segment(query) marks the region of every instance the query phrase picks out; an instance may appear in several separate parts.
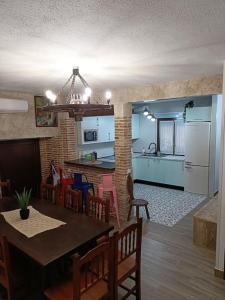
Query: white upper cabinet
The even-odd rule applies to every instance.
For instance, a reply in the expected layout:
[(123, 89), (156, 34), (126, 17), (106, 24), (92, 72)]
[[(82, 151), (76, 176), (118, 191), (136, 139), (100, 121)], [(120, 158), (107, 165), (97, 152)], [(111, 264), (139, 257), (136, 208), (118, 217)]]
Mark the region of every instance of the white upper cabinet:
[[(99, 143), (107, 142), (111, 142), (115, 141), (115, 121), (114, 116), (100, 116), (96, 117), (84, 117), (82, 122), (81, 123), (81, 138), (82, 144)], [(139, 115), (137, 114), (133, 114), (132, 117), (132, 139), (136, 139), (139, 138)], [(96, 129), (98, 133), (98, 137), (97, 141), (91, 142), (84, 142), (83, 133), (84, 130), (93, 130), (91, 129)]]
[(114, 120), (114, 116), (100, 116), (99, 119), (99, 137), (98, 141), (99, 143), (104, 142), (110, 142), (115, 140), (115, 131)]
[(203, 122), (201, 121), (210, 122), (211, 120), (211, 107), (194, 107), (192, 108), (187, 108), (186, 111), (186, 122)]
[(139, 114), (133, 114), (132, 117), (132, 139), (136, 139), (139, 138)]

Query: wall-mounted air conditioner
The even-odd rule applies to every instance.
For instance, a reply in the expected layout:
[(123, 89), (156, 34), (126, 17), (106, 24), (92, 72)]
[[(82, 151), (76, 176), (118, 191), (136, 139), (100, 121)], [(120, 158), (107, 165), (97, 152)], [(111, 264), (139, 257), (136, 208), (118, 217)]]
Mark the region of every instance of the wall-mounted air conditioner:
[(0, 99), (0, 113), (6, 113), (4, 114), (13, 113), (28, 112), (28, 102), (24, 100), (13, 99), (1, 98)]

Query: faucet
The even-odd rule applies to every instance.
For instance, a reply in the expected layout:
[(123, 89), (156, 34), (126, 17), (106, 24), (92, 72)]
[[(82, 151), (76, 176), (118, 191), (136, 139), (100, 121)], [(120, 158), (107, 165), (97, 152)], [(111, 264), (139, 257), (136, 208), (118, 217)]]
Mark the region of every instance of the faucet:
[(151, 146), (154, 145), (155, 147), (155, 151), (152, 153), (155, 154), (157, 153), (157, 148), (156, 143), (152, 142), (153, 143), (150, 143), (148, 147), (149, 153), (151, 153)]

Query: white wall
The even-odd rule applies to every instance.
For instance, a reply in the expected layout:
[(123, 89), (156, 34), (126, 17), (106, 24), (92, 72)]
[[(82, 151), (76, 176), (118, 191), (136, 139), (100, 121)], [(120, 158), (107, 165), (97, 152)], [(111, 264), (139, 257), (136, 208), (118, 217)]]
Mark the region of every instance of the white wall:
[(225, 241), (225, 139), (224, 135), (225, 129), (225, 78), (225, 62), (224, 60), (223, 71), (223, 86), (222, 107), (222, 111), (221, 134), (220, 163), (220, 173), (219, 171), (220, 176), (219, 185), (218, 204), (217, 231), (216, 254), (216, 262), (215, 269), (222, 271), (224, 271), (224, 263)]
[(214, 193), (218, 191), (219, 185), (219, 173), (220, 159), (221, 141), (221, 131), (222, 113), (222, 95), (218, 95), (216, 96), (212, 96), (217, 98), (217, 102), (216, 121), (216, 141), (215, 165), (214, 185)]

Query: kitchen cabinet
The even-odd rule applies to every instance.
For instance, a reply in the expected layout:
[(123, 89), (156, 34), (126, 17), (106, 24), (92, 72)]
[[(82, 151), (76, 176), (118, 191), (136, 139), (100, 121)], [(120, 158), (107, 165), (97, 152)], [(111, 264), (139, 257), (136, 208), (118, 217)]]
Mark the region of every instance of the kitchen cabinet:
[[(111, 142), (115, 140), (115, 131), (114, 120), (114, 116), (97, 116), (95, 117), (84, 117), (81, 123), (81, 128), (80, 126), (81, 133), (81, 137), (82, 137), (79, 142), (83, 144), (103, 143), (107, 142)], [(97, 129), (98, 133), (98, 137), (97, 141), (91, 142), (84, 142), (83, 135), (83, 130), (85, 130), (86, 129)]]
[(184, 186), (184, 161), (168, 159), (162, 158), (164, 159), (153, 157), (149, 158), (143, 157), (137, 157), (132, 160), (133, 174), (133, 178), (146, 181), (158, 183), (179, 186)]
[(186, 122), (197, 122), (201, 121), (210, 122), (211, 120), (211, 107), (194, 107), (192, 108), (187, 108), (186, 111)]
[[(87, 144), (100, 143), (111, 142), (115, 141), (115, 127), (114, 120), (115, 122), (114, 116), (97, 116), (95, 117), (84, 117), (82, 122), (81, 123), (81, 132), (79, 142), (81, 144)], [(93, 142), (84, 142), (83, 137), (83, 130), (85, 130), (86, 129), (97, 129), (98, 131), (98, 140)], [(139, 115), (137, 114), (133, 114), (132, 117), (132, 139), (135, 139), (139, 138)]]
[(100, 116), (102, 117), (98, 117), (99, 121), (99, 131), (98, 129), (99, 134), (98, 143), (109, 142), (111, 142), (115, 140), (115, 131), (114, 120), (114, 116)]
[(135, 158), (132, 160), (133, 168), (133, 179), (137, 179), (150, 181), (149, 175), (150, 176), (148, 161), (146, 158), (142, 157), (137, 157), (139, 158)]
[(132, 114), (132, 139), (138, 139), (139, 137), (139, 114)]

